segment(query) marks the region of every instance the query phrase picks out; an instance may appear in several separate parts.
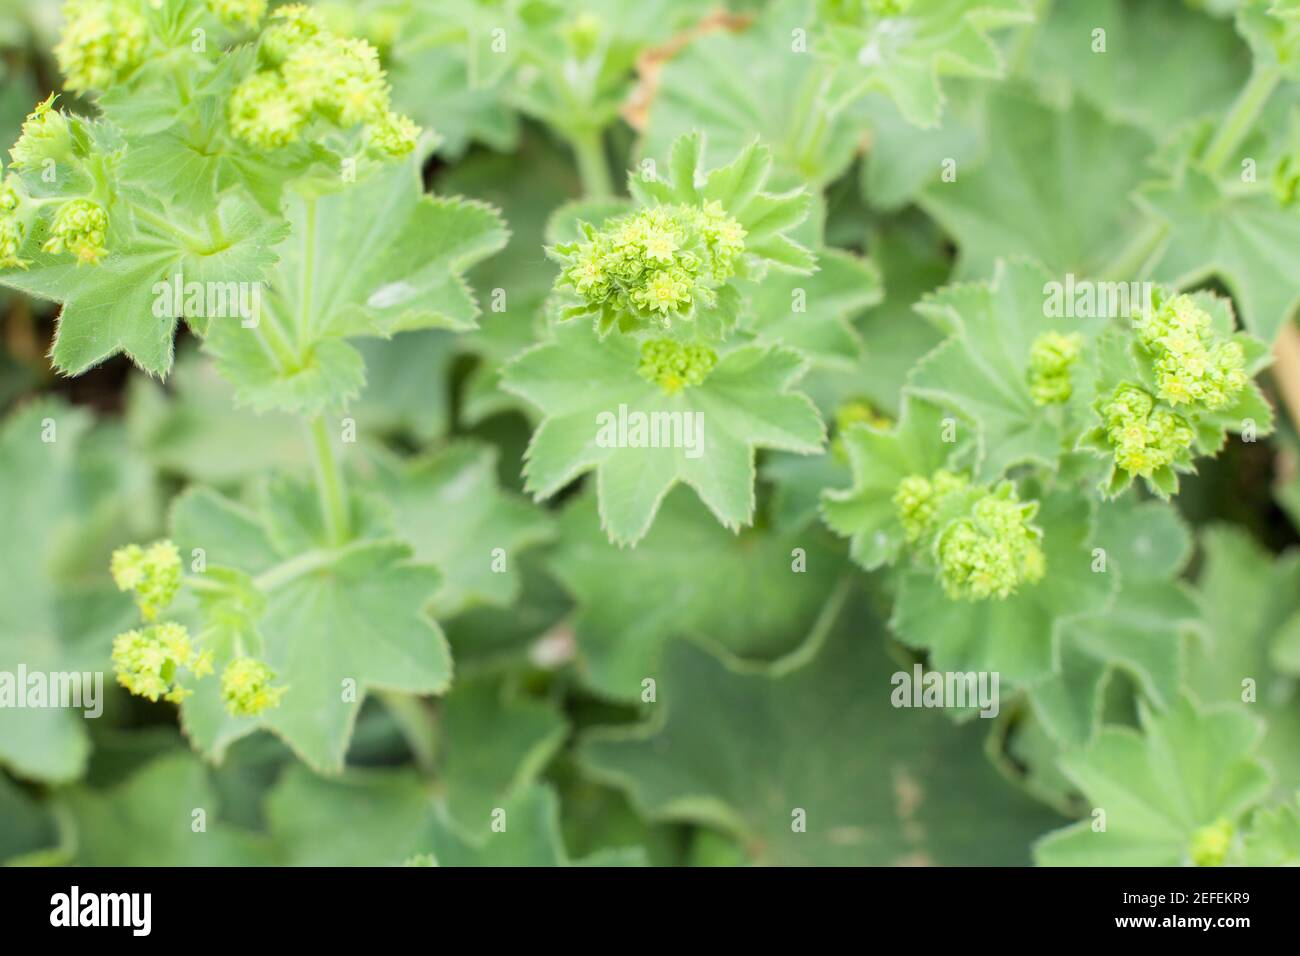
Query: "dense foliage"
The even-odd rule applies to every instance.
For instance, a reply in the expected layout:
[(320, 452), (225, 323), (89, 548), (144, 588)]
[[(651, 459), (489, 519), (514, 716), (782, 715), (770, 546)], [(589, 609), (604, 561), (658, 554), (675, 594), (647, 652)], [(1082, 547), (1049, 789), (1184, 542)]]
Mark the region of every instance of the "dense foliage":
[[(0, 0), (0, 273), (0, 499), (0, 863), (202, 865), (933, 864), (1300, 865), (1300, 331), (1300, 0), (742, 0), (712, 11), (688, 0), (381, 0), (280, 4), (271, 0)], [(61, 677), (105, 678), (97, 702), (56, 700)]]

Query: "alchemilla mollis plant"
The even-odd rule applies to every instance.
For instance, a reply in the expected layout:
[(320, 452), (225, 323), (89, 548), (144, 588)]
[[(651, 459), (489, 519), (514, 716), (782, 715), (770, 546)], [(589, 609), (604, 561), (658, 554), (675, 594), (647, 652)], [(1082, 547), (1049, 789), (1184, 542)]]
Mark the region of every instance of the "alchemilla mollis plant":
[[(1300, 864), (1300, 443), (1300, 204), (1300, 8), (1289, 0), (1056, 2), (1049, 0), (769, 0), (706, 13), (697, 3), (191, 0), (64, 0), (57, 27), (32, 4), (0, 6), (5, 88), (0, 175), (0, 489), (6, 600), (0, 619), (0, 862), (97, 865), (976, 864), (1229, 866)], [(209, 808), (203, 837), (188, 828), (194, 806)]]

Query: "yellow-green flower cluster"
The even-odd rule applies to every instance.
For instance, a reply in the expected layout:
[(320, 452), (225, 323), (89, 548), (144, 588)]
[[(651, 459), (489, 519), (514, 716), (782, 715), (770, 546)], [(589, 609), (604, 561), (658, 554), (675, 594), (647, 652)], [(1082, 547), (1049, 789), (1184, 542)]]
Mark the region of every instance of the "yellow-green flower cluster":
[[(174, 543), (164, 539), (146, 547), (132, 544), (113, 552), (110, 568), (114, 580), (121, 591), (132, 591), (147, 626), (118, 635), (113, 644), (112, 659), (119, 683), (132, 693), (156, 702), (160, 698), (177, 704), (193, 693), (179, 682), (186, 669), (195, 680), (213, 672), (212, 652), (196, 650), (185, 627), (175, 622), (154, 623), (160, 612), (173, 602), (181, 585), (181, 561)], [(243, 653), (239, 636), (235, 636), (236, 655), (222, 670), (220, 693), (229, 712), (236, 716), (253, 716), (278, 705), (287, 688), (271, 686), (276, 676), (266, 664)]]
[(10, 177), (0, 183), (0, 268), (24, 268), (29, 264), (18, 256), (26, 237), (26, 227), (18, 212), (22, 199), (15, 185), (15, 181)]
[(410, 119), (392, 112), (390, 105), (391, 92), (376, 49), (364, 40), (338, 36), (328, 29), (319, 13), (297, 3), (277, 9), (261, 39), (261, 54), (270, 68), (247, 77), (232, 93), (227, 112), (233, 134), (256, 149), (276, 149), (298, 141), (309, 122), (317, 115), (344, 129), (363, 124), (366, 142), (379, 154), (394, 159), (409, 154), (414, 148), (420, 131)]
[(44, 101), (36, 106), (23, 123), (20, 137), (10, 151), (12, 162), (16, 168), (37, 168), (47, 159), (63, 160), (71, 154), (72, 139), (67, 119), (62, 112), (53, 108), (55, 94), (51, 94)]
[(227, 709), (233, 716), (255, 716), (278, 705), (287, 688), (272, 686), (276, 676), (269, 666), (255, 658), (239, 656), (226, 665), (221, 676), (221, 695)]
[(44, 251), (54, 254), (69, 253), (75, 256), (79, 264), (98, 264), (108, 252), (107, 235), (109, 224), (108, 214), (101, 206), (89, 199), (77, 198), (62, 204), (57, 211), (51, 224), (49, 237), (42, 247)]
[(65, 87), (76, 92), (106, 89), (142, 62), (148, 36), (148, 23), (131, 0), (69, 0), (63, 5), (64, 29), (54, 52), (65, 78)]
[(592, 310), (610, 308), (659, 319), (665, 326), (674, 317), (688, 317), (696, 305), (712, 305), (716, 300), (716, 289), (734, 275), (744, 249), (745, 229), (724, 211), (719, 202), (712, 201), (699, 206), (679, 204), (652, 207), (607, 222), (600, 231), (586, 225), (584, 241), (555, 247), (565, 264), (558, 285), (571, 287)]
[(1157, 471), (1173, 464), (1187, 453), (1194, 439), (1194, 432), (1189, 421), (1171, 410), (1157, 406), (1154, 397), (1137, 386), (1122, 383), (1103, 407), (1102, 412), (1106, 434), (1114, 454), (1116, 465), (1131, 474), (1149, 478)]
[(1215, 822), (1197, 829), (1190, 838), (1189, 857), (1194, 866), (1222, 866), (1231, 848), (1234, 834), (1234, 827), (1231, 821), (1226, 819), (1220, 819)]
[(212, 13), (225, 22), (234, 25), (243, 25), (249, 27), (255, 27), (261, 20), (266, 11), (267, 5), (267, 0), (207, 0), (207, 6)]
[(1072, 394), (1071, 368), (1077, 363), (1082, 350), (1083, 338), (1079, 333), (1064, 334), (1056, 332), (1047, 332), (1038, 336), (1031, 346), (1028, 384), (1033, 401), (1040, 406), (1067, 402)]
[(695, 344), (685, 344), (669, 339), (654, 339), (642, 344), (638, 374), (643, 378), (660, 386), (665, 393), (672, 395), (689, 386), (700, 385), (717, 363), (717, 354), (706, 346)]
[(1172, 406), (1187, 405), (1212, 411), (1228, 407), (1246, 386), (1245, 357), (1241, 345), (1215, 332), (1210, 314), (1198, 306), (1191, 295), (1177, 295), (1163, 302), (1138, 323), (1136, 329), (1140, 343), (1151, 357), (1157, 381), (1157, 397)]
[(891, 500), (909, 543), (914, 543), (933, 534), (939, 515), (951, 501), (958, 497), (967, 495), (972, 487), (965, 476), (941, 469), (928, 478), (919, 474), (903, 478)]
[(181, 565), (179, 553), (171, 540), (161, 540), (145, 548), (132, 544), (113, 552), (110, 565), (112, 576), (119, 590), (133, 592), (142, 616), (146, 621), (155, 621), (159, 612), (170, 605), (179, 590), (181, 579)]
[(112, 661), (119, 683), (130, 692), (155, 702), (160, 698), (177, 704), (193, 693), (180, 684), (183, 671), (188, 670), (196, 679), (212, 672), (211, 654), (197, 652), (192, 645), (186, 628), (176, 623), (167, 622), (121, 633), (115, 638), (112, 651)]
[(948, 597), (969, 600), (1004, 599), (1013, 594), (1024, 583), (1035, 583), (1043, 577), (1046, 567), (1045, 556), (1041, 546), (1042, 532), (1030, 523), (1038, 511), (1038, 502), (1020, 502), (1010, 482), (1003, 482), (974, 503), (968, 516), (956, 519), (941, 532), (936, 545), (941, 581)]

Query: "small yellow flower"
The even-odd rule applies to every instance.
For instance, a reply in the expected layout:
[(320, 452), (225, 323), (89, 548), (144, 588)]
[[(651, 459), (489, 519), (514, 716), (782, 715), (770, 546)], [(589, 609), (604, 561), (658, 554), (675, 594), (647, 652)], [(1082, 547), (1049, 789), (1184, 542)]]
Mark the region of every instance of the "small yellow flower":
[(1071, 371), (1081, 355), (1083, 337), (1079, 333), (1063, 334), (1055, 332), (1046, 332), (1036, 338), (1030, 349), (1029, 387), (1032, 399), (1038, 405), (1058, 404), (1068, 401), (1073, 391)]
[(234, 135), (254, 147), (267, 150), (276, 149), (297, 141), (306, 119), (301, 107), (290, 95), (281, 77), (277, 73), (263, 72), (248, 77), (237, 86), (231, 95), (228, 107), (229, 122)]
[(161, 610), (170, 605), (179, 589), (181, 578), (181, 566), (179, 554), (174, 544), (168, 540), (161, 540), (145, 548), (132, 544), (117, 550), (112, 555), (110, 569), (118, 590), (135, 592), (136, 601), (145, 620), (154, 621)]
[(255, 716), (278, 705), (287, 688), (271, 686), (277, 675), (263, 662), (249, 657), (237, 657), (225, 666), (221, 678), (221, 695), (227, 709), (233, 716)]
[(63, 5), (64, 29), (54, 52), (65, 78), (65, 87), (76, 92), (106, 89), (142, 62), (147, 41), (148, 23), (129, 0), (70, 0)]
[[(119, 684), (132, 693), (155, 702), (160, 698), (178, 703), (191, 693), (179, 684), (180, 671), (192, 668), (202, 657), (194, 652), (186, 629), (181, 625), (168, 622), (126, 632), (115, 637), (112, 652), (112, 660)], [(191, 670), (195, 679), (203, 675), (196, 670)]]

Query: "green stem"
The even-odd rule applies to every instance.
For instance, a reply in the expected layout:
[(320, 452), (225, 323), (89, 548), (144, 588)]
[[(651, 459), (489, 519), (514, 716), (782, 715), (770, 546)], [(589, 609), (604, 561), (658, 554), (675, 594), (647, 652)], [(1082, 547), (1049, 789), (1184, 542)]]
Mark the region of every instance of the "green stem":
[(344, 545), (350, 536), (348, 508), (343, 476), (333, 451), (324, 415), (317, 417), (310, 426), (314, 457), (316, 483), (323, 516), (330, 541), (335, 547)]
[(393, 691), (377, 691), (376, 696), (381, 700), (401, 732), (414, 756), (417, 767), (428, 776), (435, 772), (438, 749), (438, 730), (435, 717), (418, 697), (409, 694)]
[(611, 197), (614, 193), (613, 185), (605, 155), (601, 131), (595, 128), (575, 133), (569, 138), (576, 157), (585, 198), (593, 199)]
[(307, 200), (306, 222), (303, 235), (303, 261), (302, 282), (297, 330), (299, 350), (305, 354), (309, 344), (316, 250), (316, 224), (317, 202), (314, 198)]
[(1273, 66), (1258, 67), (1241, 91), (1207, 149), (1203, 159), (1203, 167), (1211, 174), (1215, 173), (1240, 145), (1250, 131), (1281, 78), (1280, 70)]

